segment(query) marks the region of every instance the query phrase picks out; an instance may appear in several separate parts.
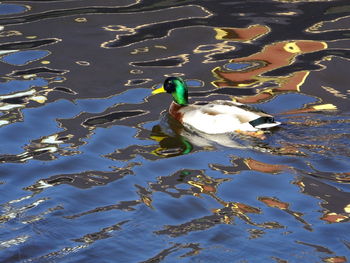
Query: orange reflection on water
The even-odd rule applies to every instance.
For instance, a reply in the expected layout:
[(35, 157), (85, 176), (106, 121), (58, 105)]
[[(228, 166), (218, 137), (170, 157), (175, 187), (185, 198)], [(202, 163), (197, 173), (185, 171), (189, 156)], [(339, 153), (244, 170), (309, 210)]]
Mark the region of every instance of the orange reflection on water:
[[(292, 167), (286, 165), (280, 164), (271, 164), (255, 160), (251, 158), (243, 159), (236, 158), (238, 159), (233, 158), (231, 161), (231, 165), (227, 166), (220, 165), (216, 164), (210, 164), (210, 168), (214, 170), (219, 171), (224, 174), (237, 174), (243, 172), (241, 171), (251, 170), (265, 173), (276, 174), (280, 173), (289, 169), (292, 170)], [(285, 153), (282, 149), (280, 152), (280, 149), (276, 149), (275, 151), (280, 153), (281, 152)]]
[(274, 174), (279, 173), (288, 168), (288, 166), (286, 165), (270, 164), (254, 160), (255, 159), (250, 158), (245, 160), (245, 164), (249, 167), (249, 169), (258, 171), (266, 173), (270, 173)]
[(321, 219), (329, 223), (338, 223), (343, 221), (347, 219), (349, 219), (349, 217), (344, 215), (339, 214), (332, 212), (330, 213), (326, 213), (323, 217), (322, 215)]
[[(251, 213), (256, 214), (261, 214), (261, 209), (243, 203), (230, 201), (228, 202), (223, 200), (217, 196), (217, 187), (222, 183), (226, 181), (230, 181), (232, 179), (216, 179), (206, 175), (198, 175), (195, 180), (188, 181), (187, 183), (200, 189), (200, 192), (206, 194), (210, 196), (223, 206), (222, 208), (214, 209), (212, 211), (214, 215), (220, 216), (220, 222), (227, 224), (231, 224), (236, 216), (248, 224), (264, 228), (281, 228), (282, 226), (277, 223), (271, 222), (266, 222), (261, 224), (253, 221), (251, 219), (247, 214)], [(194, 195), (200, 197), (200, 194), (193, 193)]]
[(289, 204), (281, 201), (275, 198), (265, 197), (259, 197), (259, 200), (264, 203), (270, 207), (278, 208), (282, 210), (285, 210), (289, 208)]
[[(221, 67), (214, 68), (212, 72), (217, 79), (212, 83), (218, 87), (258, 87), (263, 83), (271, 83), (277, 87), (271, 88), (266, 88), (256, 95), (237, 98), (238, 101), (244, 103), (255, 103), (269, 99), (277, 92), (295, 91), (299, 91), (300, 86), (303, 84), (309, 73), (307, 70), (299, 71), (290, 74), (286, 76), (270, 77), (263, 74), (292, 64), (298, 55), (319, 51), (327, 48), (327, 44), (325, 42), (315, 41), (298, 40), (294, 41), (289, 41), (277, 42), (266, 46), (259, 52), (246, 57), (239, 58), (230, 60), (225, 69)], [(233, 67), (231, 70), (229, 66)]]
[(276, 198), (270, 197), (259, 197), (258, 200), (262, 202), (268, 206), (273, 208), (277, 208), (293, 216), (295, 219), (304, 224), (304, 228), (308, 230), (312, 231), (311, 225), (308, 223), (303, 219), (302, 218), (303, 214), (302, 213), (293, 211), (289, 209), (289, 204), (281, 201)]

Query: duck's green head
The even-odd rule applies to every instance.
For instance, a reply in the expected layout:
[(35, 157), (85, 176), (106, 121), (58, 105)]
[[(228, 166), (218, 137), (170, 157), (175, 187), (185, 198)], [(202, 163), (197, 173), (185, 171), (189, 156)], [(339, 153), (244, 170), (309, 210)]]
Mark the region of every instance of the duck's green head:
[(181, 78), (177, 77), (168, 77), (164, 82), (163, 86), (161, 88), (157, 89), (152, 92), (154, 94), (166, 92), (171, 94), (173, 98), (174, 102), (183, 106), (188, 105), (188, 89), (186, 84)]

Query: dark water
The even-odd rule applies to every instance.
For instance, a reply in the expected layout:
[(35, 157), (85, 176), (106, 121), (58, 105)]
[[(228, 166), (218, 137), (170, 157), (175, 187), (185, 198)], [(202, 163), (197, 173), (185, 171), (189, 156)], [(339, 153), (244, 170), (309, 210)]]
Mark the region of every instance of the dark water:
[[(349, 218), (350, 208), (350, 142), (349, 80), (350, 56), (350, 4), (348, 0), (248, 0), (244, 1), (204, 0), (198, 1), (106, 0), (67, 1), (44, 0), (40, 1), (5, 1), (0, 4), (0, 163), (1, 202), (0, 262), (305, 262), (348, 262), (350, 258)], [(164, 113), (171, 99), (167, 94), (152, 95), (151, 91), (169, 75), (180, 75), (189, 83), (191, 101), (208, 101), (216, 99), (232, 99), (256, 106), (275, 115), (283, 126), (265, 134), (265, 139), (236, 136), (210, 136), (187, 131)]]

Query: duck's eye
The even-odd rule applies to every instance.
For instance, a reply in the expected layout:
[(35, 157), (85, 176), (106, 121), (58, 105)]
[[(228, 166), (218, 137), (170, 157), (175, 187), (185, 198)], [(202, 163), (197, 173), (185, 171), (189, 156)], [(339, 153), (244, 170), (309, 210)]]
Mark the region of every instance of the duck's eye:
[(164, 89), (169, 93), (171, 93), (175, 91), (175, 84), (173, 82), (169, 81), (167, 81), (164, 86)]

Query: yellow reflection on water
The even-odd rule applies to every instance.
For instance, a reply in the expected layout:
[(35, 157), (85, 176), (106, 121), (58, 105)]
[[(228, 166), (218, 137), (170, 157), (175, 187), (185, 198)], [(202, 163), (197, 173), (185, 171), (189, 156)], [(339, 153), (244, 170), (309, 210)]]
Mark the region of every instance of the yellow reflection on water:
[[(166, 68), (183, 67), (183, 65), (189, 62), (189, 54), (181, 54), (179, 55), (161, 58), (153, 59), (155, 60), (143, 61), (135, 61), (128, 63), (132, 66), (139, 67), (153, 67)], [(132, 54), (136, 54), (142, 51), (138, 51), (139, 49), (136, 50), (132, 52)], [(143, 52), (148, 52), (148, 47), (147, 49)]]
[(195, 54), (206, 53), (208, 53), (205, 55), (206, 59), (201, 63), (206, 63), (215, 62), (210, 58), (214, 55), (224, 53), (235, 50), (237, 48), (229, 43), (229, 41), (224, 41), (219, 43), (213, 44), (205, 44), (197, 46), (193, 51)]
[(86, 23), (88, 21), (87, 18), (83, 17), (79, 17), (81, 18), (77, 18), (73, 21), (80, 23)]
[(214, 28), (217, 34), (216, 34), (215, 38), (218, 40), (236, 41), (245, 42), (250, 42), (259, 38), (269, 33), (271, 30), (268, 26), (258, 25), (252, 25), (246, 28), (238, 28), (220, 27)]
[(0, 30), (1, 31), (0, 34), (0, 38), (5, 37), (21, 36), (23, 34), (19, 31), (13, 30), (6, 31), (2, 31)]
[[(201, 19), (207, 18), (213, 15), (213, 14), (203, 7), (198, 5), (186, 5), (182, 6), (161, 9), (160, 13), (159, 10), (144, 12), (145, 14), (149, 13), (151, 14), (156, 12), (160, 15), (157, 22), (146, 23), (138, 25), (134, 27), (127, 27), (123, 25), (110, 25), (103, 27), (104, 30), (111, 31), (121, 32), (123, 34), (117, 34), (114, 39), (109, 41), (103, 42), (100, 46), (103, 48), (110, 48), (109, 45), (114, 43), (120, 39), (120, 35), (134, 35), (140, 30), (144, 28), (149, 27), (156, 24), (173, 22), (197, 18), (203, 18)], [(168, 37), (174, 29), (168, 31)], [(188, 10), (191, 10), (192, 15), (188, 15)], [(184, 15), (179, 17), (179, 14), (184, 14)], [(143, 40), (139, 42), (143, 42)]]
[(222, 183), (226, 181), (228, 181), (231, 179), (217, 179), (204, 175), (198, 175), (197, 177), (196, 175), (196, 180), (192, 180), (188, 181), (189, 184), (196, 187), (200, 189), (200, 192), (205, 194), (212, 195), (216, 194), (217, 190), (217, 187)]

